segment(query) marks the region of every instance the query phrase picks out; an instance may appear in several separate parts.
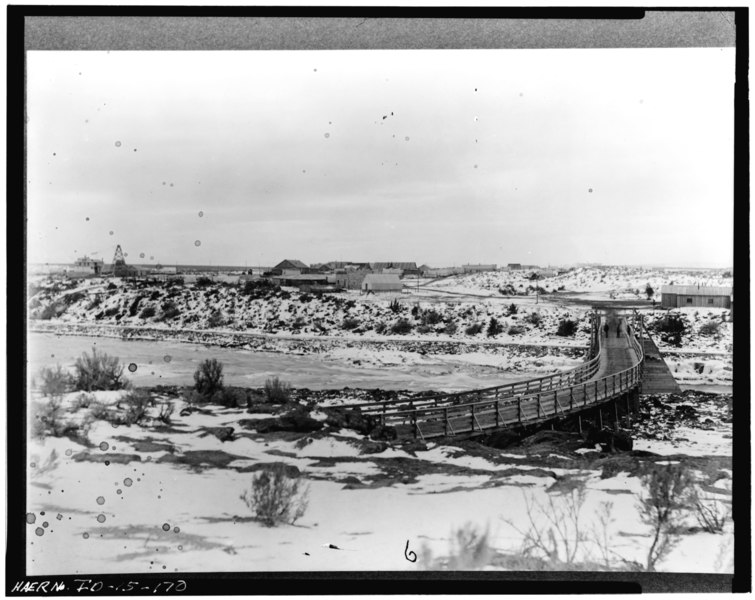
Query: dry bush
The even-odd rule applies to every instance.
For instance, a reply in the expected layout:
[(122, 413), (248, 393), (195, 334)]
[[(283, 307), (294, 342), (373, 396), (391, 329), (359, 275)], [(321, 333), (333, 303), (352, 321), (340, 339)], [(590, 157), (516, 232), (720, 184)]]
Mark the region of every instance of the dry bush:
[(556, 335), (564, 337), (576, 335), (575, 334), (577, 330), (578, 323), (574, 320), (566, 319), (562, 319), (559, 323), (556, 333)]
[(484, 327), (482, 323), (475, 323), (465, 329), (465, 333), (468, 335), (476, 335), (480, 333), (483, 329), (483, 327)]
[(457, 332), (458, 328), (458, 324), (454, 321), (450, 321), (444, 326), (443, 331), (443, 333), (447, 335), (453, 335)]
[(263, 524), (272, 528), (280, 523), (288, 523), (292, 524), (305, 513), (308, 505), (309, 487), (302, 484), (301, 478), (288, 476), (284, 465), (276, 464), (254, 476), (250, 489), (243, 492), (240, 497), (248, 507)]
[(210, 398), (214, 393), (223, 389), (223, 364), (213, 358), (203, 361), (194, 372), (195, 390), (206, 400)]
[(553, 494), (548, 494), (547, 503), (542, 504), (531, 495), (524, 494), (529, 528), (523, 531), (509, 519), (504, 520), (523, 536), (521, 555), (526, 558), (538, 558), (560, 566), (571, 566), (575, 564), (584, 544), (589, 538), (587, 531), (581, 519), (581, 513), (586, 497), (584, 482), (576, 479), (571, 489), (560, 496), (560, 500), (555, 500)]
[(86, 409), (90, 408), (92, 404), (96, 402), (96, 399), (94, 395), (90, 393), (83, 392), (76, 397), (73, 402), (73, 410), (77, 411), (81, 409)]
[(494, 553), (489, 543), (488, 529), (481, 530), (469, 523), (454, 531), (451, 540), (451, 551), (448, 561), (448, 570), (474, 570), (481, 569), (488, 565)]
[(139, 315), (140, 318), (144, 319), (154, 317), (156, 313), (156, 310), (154, 306), (145, 306), (147, 307), (143, 308)]
[(390, 329), (391, 333), (400, 335), (404, 335), (409, 333), (412, 331), (413, 327), (412, 323), (408, 320), (404, 318), (402, 318), (393, 323)]
[(469, 522), (461, 527), (452, 530), (449, 542), (449, 555), (435, 558), (426, 543), (421, 548), (419, 554), (419, 568), (425, 570), (477, 570), (482, 569), (489, 565), (495, 554), (494, 549), (490, 546), (488, 528), (483, 529)]
[(33, 465), (30, 478), (35, 479), (43, 475), (53, 472), (59, 465), (59, 457), (57, 451), (53, 448), (44, 462), (40, 462), (37, 456), (33, 456)]
[(131, 392), (122, 399), (119, 403), (123, 402), (126, 406), (122, 418), (122, 423), (126, 425), (139, 424), (147, 417), (147, 410), (152, 401), (148, 392), (139, 389)]
[(128, 384), (122, 379), (124, 366), (120, 365), (117, 357), (112, 357), (105, 353), (98, 354), (97, 349), (93, 348), (91, 357), (85, 352), (75, 361), (74, 389), (84, 391), (107, 390), (117, 390), (125, 388)]
[(493, 337), (503, 332), (504, 327), (495, 317), (491, 317), (487, 328), (486, 333), (488, 337)]
[(70, 374), (62, 368), (60, 364), (56, 364), (55, 368), (44, 367), (38, 372), (39, 388), (40, 392), (45, 396), (60, 396), (65, 393), (70, 389), (72, 383)]
[(669, 464), (667, 465), (655, 465), (641, 478), (644, 488), (643, 494), (639, 500), (640, 515), (643, 522), (651, 528), (652, 541), (647, 555), (645, 569), (653, 572), (658, 562), (663, 559), (680, 540), (679, 532), (681, 524), (681, 516), (688, 507), (686, 500), (692, 481), (687, 468), (680, 464)]
[(722, 533), (726, 522), (730, 516), (730, 509), (727, 505), (712, 494), (706, 493), (698, 486), (693, 486), (690, 491), (688, 497), (690, 508), (701, 528), (708, 533)]
[(161, 422), (167, 425), (170, 425), (172, 421), (171, 419), (173, 412), (174, 414), (175, 407), (173, 402), (166, 402), (161, 405), (159, 413), (157, 419)]
[(31, 414), (30, 433), (33, 438), (42, 439), (48, 436), (61, 437), (65, 432), (68, 425), (64, 419), (64, 412), (61, 405), (61, 400), (59, 396), (54, 396), (45, 402), (32, 402), (31, 409)]
[(282, 382), (277, 376), (271, 379), (267, 379), (264, 386), (264, 394), (267, 402), (281, 404), (287, 402), (290, 398), (290, 392), (291, 388), (289, 384)]
[(525, 321), (535, 326), (540, 326), (542, 322), (542, 315), (538, 312), (531, 312), (525, 317)]
[(360, 323), (358, 319), (348, 317), (343, 320), (342, 324), (342, 328), (346, 330), (352, 330), (358, 327)]
[(700, 335), (707, 336), (720, 336), (720, 323), (715, 321), (708, 321), (699, 327), (699, 331)]

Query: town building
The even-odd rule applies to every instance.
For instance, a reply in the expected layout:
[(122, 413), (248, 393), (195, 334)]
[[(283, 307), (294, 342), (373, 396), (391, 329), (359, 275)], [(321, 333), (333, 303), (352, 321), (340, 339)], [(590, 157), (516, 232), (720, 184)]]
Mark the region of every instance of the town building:
[(425, 277), (444, 277), (459, 274), (463, 272), (461, 267), (446, 267), (444, 268), (432, 268), (426, 269), (423, 273)]
[(664, 285), (661, 289), (661, 307), (666, 308), (693, 307), (718, 308), (732, 308), (732, 287), (728, 286), (673, 285)]
[(395, 274), (397, 269), (401, 271), (400, 277), (410, 275), (417, 276), (421, 274), (417, 267), (416, 262), (375, 262), (369, 264), (374, 273), (380, 273)]
[(371, 292), (375, 293), (382, 292), (401, 292), (403, 288), (403, 284), (400, 280), (398, 275), (394, 274), (370, 273), (365, 276), (362, 283), (362, 292), (367, 293)]
[(362, 283), (367, 275), (371, 273), (370, 269), (349, 270), (345, 269), (337, 269), (334, 276), (336, 285), (343, 289), (352, 290), (360, 290), (362, 286)]
[(72, 268), (66, 269), (66, 274), (70, 276), (97, 276), (102, 274), (104, 266), (104, 259), (94, 259), (84, 256), (76, 259)]
[(331, 275), (311, 273), (305, 274), (288, 274), (273, 276), (270, 278), (281, 286), (295, 287), (302, 291), (335, 291), (335, 276)]
[(485, 272), (496, 271), (496, 264), (466, 264), (461, 266), (464, 273), (470, 273)]
[(304, 263), (298, 260), (286, 259), (277, 264), (271, 270), (272, 275), (299, 275), (304, 273), (308, 270), (308, 266)]

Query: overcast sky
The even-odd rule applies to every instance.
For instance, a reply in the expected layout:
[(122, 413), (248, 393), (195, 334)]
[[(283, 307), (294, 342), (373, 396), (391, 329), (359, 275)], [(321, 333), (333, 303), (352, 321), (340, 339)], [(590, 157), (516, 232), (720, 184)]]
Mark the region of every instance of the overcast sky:
[(141, 52), (29, 52), (27, 62), (29, 262), (70, 262), (86, 253), (110, 261), (119, 242), (131, 263), (197, 264), (272, 265), (287, 257), (300, 260), (411, 261), (443, 267), (467, 262), (549, 264), (588, 262), (724, 267), (732, 264), (733, 124), (734, 49), (698, 49)]

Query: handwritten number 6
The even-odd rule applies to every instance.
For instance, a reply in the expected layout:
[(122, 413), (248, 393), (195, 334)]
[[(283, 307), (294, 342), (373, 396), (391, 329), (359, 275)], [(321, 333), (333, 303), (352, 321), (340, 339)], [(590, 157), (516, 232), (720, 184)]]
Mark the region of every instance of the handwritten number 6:
[(408, 561), (413, 563), (417, 561), (417, 556), (415, 552), (409, 550), (409, 540), (407, 540), (405, 550), (405, 557)]

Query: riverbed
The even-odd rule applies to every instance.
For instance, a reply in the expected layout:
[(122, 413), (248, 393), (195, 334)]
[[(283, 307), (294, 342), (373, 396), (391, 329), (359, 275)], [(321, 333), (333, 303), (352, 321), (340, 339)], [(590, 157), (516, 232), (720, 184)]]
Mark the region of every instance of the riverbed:
[(72, 369), (76, 359), (85, 352), (91, 353), (92, 349), (119, 357), (122, 364), (128, 365), (127, 377), (135, 386), (172, 385), (194, 385), (193, 372), (204, 359), (215, 358), (224, 365), (224, 384), (260, 388), (268, 378), (277, 376), (294, 386), (312, 389), (373, 388), (418, 391), (428, 390), (453, 391), (498, 385), (539, 376), (544, 373), (506, 372), (495, 366), (477, 365), (430, 355), (402, 364), (383, 366), (356, 365), (325, 358), (320, 355), (298, 355), (240, 349), (171, 341), (126, 340), (115, 338), (62, 335), (31, 332), (28, 336), (28, 372), (31, 376), (44, 366), (59, 364)]

